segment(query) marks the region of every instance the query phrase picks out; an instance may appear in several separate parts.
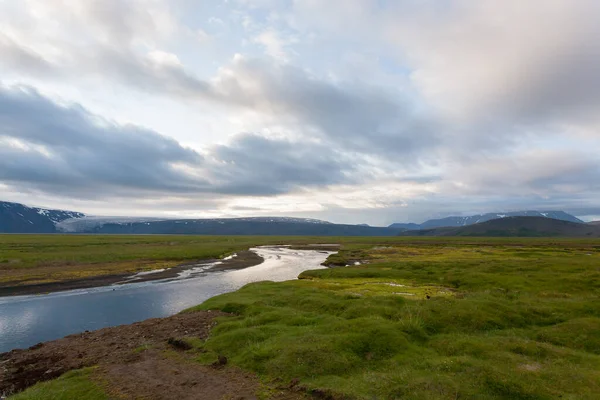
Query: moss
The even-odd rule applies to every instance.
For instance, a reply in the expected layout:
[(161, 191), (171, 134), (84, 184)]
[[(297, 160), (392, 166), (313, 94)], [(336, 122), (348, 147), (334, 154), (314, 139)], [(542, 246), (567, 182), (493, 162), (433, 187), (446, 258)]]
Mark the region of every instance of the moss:
[(539, 239), (464, 240), (387, 243), (374, 246), (372, 242), (354, 243), (336, 259), (347, 259), (360, 250), (370, 262), (361, 265), (305, 272), (301, 280), (278, 283), (262, 282), (248, 285), (236, 292), (212, 298), (196, 308), (227, 310), (237, 315), (221, 318), (202, 348), (210, 354), (223, 354), (235, 365), (257, 372), (265, 379), (297, 379), (304, 388), (334, 395), (366, 399), (406, 398), (411, 399), (466, 398), (491, 399), (547, 399), (562, 398), (593, 399), (600, 390), (600, 359), (598, 353), (600, 310), (598, 306), (597, 243)]

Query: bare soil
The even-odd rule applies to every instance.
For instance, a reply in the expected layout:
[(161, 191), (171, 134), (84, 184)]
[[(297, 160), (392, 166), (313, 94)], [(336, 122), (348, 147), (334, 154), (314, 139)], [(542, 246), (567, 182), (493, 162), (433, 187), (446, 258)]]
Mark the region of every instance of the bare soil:
[[(56, 378), (66, 372), (84, 367), (98, 366), (92, 377), (103, 386), (111, 397), (123, 399), (220, 399), (257, 399), (256, 395), (261, 389), (261, 384), (255, 375), (227, 365), (226, 357), (219, 357), (219, 361), (211, 366), (204, 366), (193, 361), (198, 355), (195, 350), (186, 350), (184, 337), (207, 338), (211, 328), (215, 325), (214, 318), (225, 314), (221, 312), (199, 311), (180, 314), (167, 318), (146, 320), (135, 324), (106, 328), (97, 331), (71, 335), (61, 339), (35, 345), (25, 350), (14, 350), (0, 355), (0, 393), (9, 394), (19, 392), (36, 383)], [(284, 387), (270, 391), (272, 399), (293, 400), (306, 398), (305, 393), (298, 389)]]
[[(72, 280), (35, 284), (23, 284), (0, 287), (0, 296), (33, 295), (62, 291), (95, 287), (106, 286), (115, 284), (130, 283), (125, 281), (132, 276), (131, 272), (126, 274), (114, 274), (97, 276)], [(226, 260), (200, 260), (189, 262), (167, 269), (163, 271), (144, 275), (135, 280), (136, 283), (141, 282), (173, 278), (177, 276), (180, 272), (193, 268), (201, 264), (210, 263), (218, 261), (222, 261), (222, 263), (214, 266), (208, 271), (219, 271), (241, 269), (257, 265), (263, 262), (263, 258), (250, 251), (239, 251), (236, 257)]]

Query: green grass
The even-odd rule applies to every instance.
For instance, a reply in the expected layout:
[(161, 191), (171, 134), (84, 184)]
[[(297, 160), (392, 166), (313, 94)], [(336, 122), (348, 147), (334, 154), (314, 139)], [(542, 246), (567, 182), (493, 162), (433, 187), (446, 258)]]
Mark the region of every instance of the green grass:
[[(147, 268), (162, 262), (179, 262), (191, 259), (217, 257), (255, 245), (278, 243), (341, 243), (344, 250), (329, 259), (331, 266), (351, 266), (304, 272), (298, 280), (279, 283), (263, 282), (247, 285), (238, 291), (210, 299), (195, 309), (219, 309), (235, 315), (220, 318), (209, 339), (185, 338), (200, 364), (211, 364), (224, 354), (231, 364), (258, 373), (268, 387), (298, 380), (303, 388), (328, 392), (336, 397), (362, 399), (597, 399), (600, 392), (600, 240), (524, 238), (317, 238), (174, 236), (10, 236), (0, 237), (0, 271), (35, 271), (49, 265), (63, 271), (70, 264), (76, 273), (105, 265), (131, 265)], [(89, 377), (89, 370), (82, 370), (33, 387), (13, 399), (106, 398)], [(133, 352), (146, 351), (142, 345)]]
[(367, 239), (363, 244), (353, 240), (334, 260), (355, 259), (357, 252), (369, 260), (368, 264), (302, 273), (301, 280), (280, 283), (264, 282), (248, 285), (236, 292), (215, 297), (200, 305), (197, 309), (220, 309), (237, 315), (220, 319), (209, 340), (202, 344), (202, 361), (220, 353), (240, 367), (257, 372), (265, 379), (299, 380), (305, 388), (324, 390), (335, 395), (363, 399), (557, 399), (597, 399), (600, 388), (600, 241), (525, 239), (400, 240), (383, 245)]
[(171, 267), (186, 261), (217, 258), (258, 245), (289, 243), (313, 243), (316, 238), (300, 237), (205, 236), (168, 235), (0, 235), (0, 285), (8, 286), (20, 284), (42, 283), (81, 278)]
[(8, 400), (72, 400), (76, 399), (97, 400), (108, 400), (109, 398), (102, 389), (101, 387), (91, 380), (90, 376), (93, 371), (93, 367), (67, 372), (57, 379), (46, 382), (39, 383), (18, 394), (9, 397)]

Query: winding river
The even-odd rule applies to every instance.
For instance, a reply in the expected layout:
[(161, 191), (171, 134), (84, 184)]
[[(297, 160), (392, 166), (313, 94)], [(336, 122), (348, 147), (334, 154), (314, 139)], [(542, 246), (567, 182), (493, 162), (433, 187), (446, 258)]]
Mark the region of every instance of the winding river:
[(43, 295), (6, 297), (0, 299), (0, 353), (17, 348), (25, 348), (40, 342), (57, 339), (70, 334), (140, 321), (145, 319), (172, 315), (184, 309), (198, 304), (211, 297), (236, 290), (248, 283), (266, 280), (279, 281), (294, 279), (305, 270), (325, 268), (321, 265), (331, 252), (310, 250), (295, 250), (284, 247), (258, 247), (250, 249), (264, 258), (264, 262), (256, 266), (240, 270), (219, 272), (206, 272), (213, 264), (199, 264), (197, 268), (187, 271), (176, 278), (154, 281), (116, 285), (87, 289), (74, 290)]

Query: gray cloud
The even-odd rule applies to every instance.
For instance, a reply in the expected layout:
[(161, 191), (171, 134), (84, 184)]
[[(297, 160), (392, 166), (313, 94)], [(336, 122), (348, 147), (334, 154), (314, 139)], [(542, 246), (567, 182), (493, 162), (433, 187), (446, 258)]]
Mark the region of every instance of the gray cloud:
[(108, 187), (150, 190), (172, 190), (177, 192), (197, 190), (199, 182), (178, 171), (175, 165), (199, 166), (203, 158), (197, 153), (180, 145), (174, 140), (136, 126), (123, 126), (98, 118), (79, 106), (61, 106), (48, 100), (32, 89), (26, 88), (12, 89), (0, 88), (0, 136), (6, 140), (0, 151), (0, 176), (5, 182), (29, 182), (40, 187), (56, 186), (72, 192), (98, 193), (98, 187), (104, 189)]
[(218, 189), (223, 193), (240, 194), (272, 195), (291, 192), (297, 187), (316, 187), (342, 183), (356, 182), (361, 174), (357, 170), (357, 160), (352, 159), (327, 146), (308, 142), (296, 142), (285, 139), (271, 139), (251, 134), (238, 135), (231, 144), (213, 147), (210, 154), (214, 159), (211, 175), (219, 182), (223, 182)]
[(193, 150), (183, 147), (175, 140), (138, 126), (117, 124), (103, 119), (76, 105), (62, 106), (42, 96), (33, 89), (20, 87), (11, 89), (0, 87), (0, 141), (0, 180), (15, 186), (34, 188), (49, 193), (92, 198), (98, 197), (137, 196), (139, 191), (154, 192), (157, 196), (205, 194), (246, 195), (270, 195), (286, 193), (302, 188), (329, 185), (357, 180), (352, 176), (357, 162), (321, 144), (301, 143), (283, 139), (271, 139), (251, 134), (237, 135), (229, 144), (208, 147), (205, 158)]
[(156, 94), (176, 96), (189, 100), (206, 100), (230, 106), (246, 108), (274, 118), (286, 120), (291, 124), (309, 129), (313, 135), (318, 134), (337, 148), (395, 158), (399, 162), (411, 163), (418, 159), (424, 149), (430, 153), (442, 138), (436, 133), (440, 126), (429, 116), (419, 115), (408, 102), (398, 100), (397, 96), (382, 88), (351, 84), (335, 84), (312, 77), (301, 69), (286, 65), (276, 65), (256, 59), (237, 58), (211, 81), (201, 80), (189, 73), (178, 63), (150, 58), (143, 58), (119, 49), (98, 48), (83, 62), (92, 70), (103, 75), (109, 74), (120, 81), (137, 89)]
[[(412, 5), (408, 8), (402, 2), (389, 10), (382, 23), (391, 42), (396, 44), (392, 51), (408, 61), (413, 70), (412, 77), (415, 84), (429, 101), (465, 122), (484, 121), (507, 127), (523, 124), (567, 123), (585, 125), (593, 118), (600, 103), (600, 44), (594, 39), (600, 35), (600, 26), (597, 22), (600, 15), (600, 3), (593, 0), (560, 0), (549, 2), (542, 0), (523, 2), (518, 0), (469, 2), (464, 0), (449, 0), (442, 9), (427, 2)], [(505, 130), (505, 136), (517, 133), (514, 129)]]
[(58, 69), (51, 63), (35, 52), (25, 47), (19, 45), (8, 37), (0, 33), (0, 55), (2, 58), (2, 68), (8, 71), (18, 71), (27, 73), (38, 76), (46, 76), (59, 74)]
[(128, 49), (114, 48), (102, 46), (90, 50), (80, 55), (77, 68), (85, 68), (89, 73), (103, 77), (110, 76), (115, 79), (138, 90), (154, 94), (165, 95), (171, 95), (185, 98), (186, 100), (206, 98), (210, 100), (213, 96), (209, 83), (195, 77), (184, 69), (180, 64), (167, 60), (162, 60), (157, 57), (142, 57), (132, 52)]
[(315, 78), (303, 70), (289, 65), (277, 65), (258, 60), (239, 57), (227, 68), (223, 69), (213, 85), (213, 91), (220, 100), (239, 104), (272, 115), (287, 116), (300, 125), (305, 124), (318, 129), (323, 136), (335, 143), (335, 147), (368, 153), (407, 157), (413, 161), (425, 147), (430, 151), (439, 138), (436, 134), (437, 124), (428, 116), (420, 116), (409, 103), (401, 100), (399, 94), (380, 87), (374, 87), (346, 82), (336, 84)]
[[(444, 187), (444, 192), (450, 195), (460, 193), (478, 196), (495, 196), (516, 197), (537, 196), (541, 198), (550, 199), (561, 197), (593, 196), (600, 191), (600, 162), (595, 154), (587, 153), (583, 151), (565, 150), (548, 151), (532, 149), (532, 150), (504, 156), (497, 156), (488, 157), (481, 155), (471, 159), (472, 164), (459, 166), (450, 172), (453, 177), (453, 182)], [(459, 183), (459, 187), (453, 187), (454, 183)]]
[[(74, 76), (81, 74), (113, 79), (138, 90), (158, 95), (175, 96), (186, 100), (211, 101), (229, 106), (249, 109), (270, 117), (287, 121), (291, 125), (303, 127), (339, 148), (393, 158), (399, 162), (414, 163), (422, 154), (423, 149), (432, 152), (432, 147), (439, 145), (442, 136), (438, 135), (441, 126), (429, 115), (420, 115), (407, 100), (402, 100), (398, 93), (385, 88), (347, 82), (333, 83), (312, 76), (302, 69), (287, 65), (274, 64), (266, 61), (238, 56), (228, 65), (222, 68), (212, 80), (199, 79), (186, 69), (173, 54), (158, 52), (140, 55), (124, 39), (124, 42), (97, 43), (86, 48), (70, 48), (67, 53), (72, 57), (59, 66)], [(34, 75), (39, 75), (60, 69), (58, 66), (32, 58), (21, 60), (27, 66), (23, 69)], [(25, 52), (24, 48), (12, 42), (12, 52)]]

